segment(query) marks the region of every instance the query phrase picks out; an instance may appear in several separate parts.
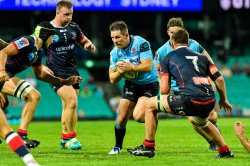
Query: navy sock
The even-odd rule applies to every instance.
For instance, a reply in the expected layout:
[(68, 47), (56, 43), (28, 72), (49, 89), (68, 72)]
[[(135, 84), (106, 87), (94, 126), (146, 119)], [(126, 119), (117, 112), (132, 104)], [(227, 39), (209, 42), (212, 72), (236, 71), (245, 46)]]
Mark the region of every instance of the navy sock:
[(126, 131), (126, 127), (121, 127), (117, 125), (115, 125), (115, 130), (116, 144), (115, 146), (117, 147), (121, 147), (119, 148), (122, 149), (123, 141)]

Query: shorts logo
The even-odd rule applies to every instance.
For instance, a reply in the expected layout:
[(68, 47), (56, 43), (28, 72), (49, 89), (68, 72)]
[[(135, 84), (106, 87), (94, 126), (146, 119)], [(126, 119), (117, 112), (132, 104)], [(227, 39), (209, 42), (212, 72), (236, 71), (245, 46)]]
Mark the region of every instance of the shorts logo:
[(179, 111), (179, 115), (180, 115), (184, 116), (185, 114), (185, 112), (183, 111)]
[(125, 94), (128, 95), (133, 95), (133, 92), (126, 91)]
[(29, 41), (25, 38), (23, 38), (23, 37), (19, 39), (14, 42), (16, 45), (18, 49), (24, 48), (25, 47), (29, 45)]

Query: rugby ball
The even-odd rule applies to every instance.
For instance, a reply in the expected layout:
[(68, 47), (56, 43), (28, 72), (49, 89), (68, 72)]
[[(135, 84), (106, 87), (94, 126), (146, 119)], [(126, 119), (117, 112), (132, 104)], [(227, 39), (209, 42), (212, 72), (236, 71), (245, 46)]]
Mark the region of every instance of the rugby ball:
[[(132, 71), (128, 71), (124, 73), (121, 75), (125, 78), (131, 80), (129, 79), (133, 79), (137, 77), (138, 76), (138, 72)], [(126, 61), (122, 60), (120, 60), (115, 64), (124, 63), (125, 62), (126, 64)], [(119, 69), (116, 64), (116, 69), (116, 70), (120, 70)]]

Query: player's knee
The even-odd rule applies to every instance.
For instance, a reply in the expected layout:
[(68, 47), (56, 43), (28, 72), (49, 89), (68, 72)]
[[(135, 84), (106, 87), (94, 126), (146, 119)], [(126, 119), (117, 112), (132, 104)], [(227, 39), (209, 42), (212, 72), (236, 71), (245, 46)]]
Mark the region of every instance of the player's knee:
[(218, 117), (216, 112), (214, 111), (212, 111), (209, 115), (209, 121), (214, 124), (216, 124)]
[(67, 107), (74, 110), (75, 108), (76, 110), (77, 104), (77, 100), (73, 99), (71, 99), (67, 102), (66, 103)]
[(118, 116), (116, 122), (117, 124), (121, 126), (125, 126), (127, 122), (128, 118), (122, 116)]
[(30, 101), (39, 102), (41, 98), (41, 94), (37, 91), (35, 90), (30, 91), (28, 94), (27, 94), (25, 98), (26, 98), (26, 100)]
[(197, 117), (192, 117), (192, 122), (191, 120), (192, 124), (193, 124), (198, 127), (203, 128), (207, 127), (208, 125), (208, 119), (204, 119)]

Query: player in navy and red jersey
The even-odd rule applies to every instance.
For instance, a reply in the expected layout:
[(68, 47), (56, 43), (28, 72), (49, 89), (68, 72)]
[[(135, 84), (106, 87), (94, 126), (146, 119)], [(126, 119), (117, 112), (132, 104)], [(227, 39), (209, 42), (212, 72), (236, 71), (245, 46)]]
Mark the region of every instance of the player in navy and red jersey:
[[(128, 149), (128, 152), (136, 156), (140, 156), (153, 157), (155, 154), (155, 138), (157, 119), (157, 113), (160, 112), (184, 116), (193, 116), (192, 123), (203, 130), (217, 144), (219, 153), (218, 157), (221, 158), (234, 157), (233, 153), (230, 151), (223, 138), (217, 129), (208, 119), (209, 113), (213, 110), (215, 103), (215, 95), (208, 77), (215, 81), (220, 97), (219, 105), (226, 111), (232, 111), (232, 107), (227, 100), (225, 83), (223, 78), (216, 67), (203, 55), (195, 52), (188, 48), (188, 40), (189, 36), (187, 31), (183, 29), (180, 29), (172, 34), (171, 38), (174, 51), (170, 52), (167, 56), (163, 58), (161, 62), (160, 89), (161, 94), (156, 97), (151, 97), (148, 102), (145, 118), (146, 138), (142, 143), (144, 144), (132, 149)], [(170, 87), (171, 89), (170, 78), (171, 77), (176, 81), (179, 88), (179, 91), (173, 95), (169, 95)]]
[[(56, 15), (54, 19), (50, 23), (55, 27), (56, 33), (54, 41), (50, 46), (47, 51), (47, 67), (52, 70), (55, 76), (62, 78), (66, 78), (72, 75), (78, 76), (79, 74), (77, 68), (75, 64), (76, 60), (76, 56), (74, 50), (77, 44), (78, 44), (84, 49), (88, 51), (94, 51), (95, 47), (89, 39), (83, 34), (81, 30), (77, 24), (72, 22), (73, 11), (73, 7), (71, 2), (67, 0), (62, 0), (57, 3), (56, 11)], [(61, 119), (62, 123), (61, 148), (66, 149), (64, 148), (75, 150), (81, 149), (81, 143), (76, 139), (76, 135), (77, 113), (76, 113), (78, 102), (77, 96), (79, 93), (80, 85), (76, 84), (72, 86), (66, 86), (60, 85), (58, 86), (53, 84), (52, 87), (54, 90), (60, 97), (62, 101), (62, 115)], [(70, 146), (65, 147), (65, 144), (70, 141)]]
[[(169, 40), (157, 50), (155, 54), (155, 59), (154, 61), (157, 68), (159, 71), (160, 65), (160, 60), (164, 58), (167, 54), (173, 50), (173, 48), (171, 44), (171, 40)], [(167, 24), (167, 32), (169, 36), (170, 37), (171, 37), (172, 33), (178, 29), (180, 28), (184, 28), (182, 18), (178, 18), (172, 17), (174, 18), (170, 18)], [(188, 47), (192, 50), (199, 53), (203, 54), (205, 56), (213, 63), (213, 61), (212, 59), (206, 50), (196, 41), (192, 39), (189, 39), (188, 43)], [(201, 130), (194, 125), (193, 126), (194, 130), (207, 140), (207, 141), (209, 144), (209, 149), (212, 150), (217, 150), (217, 148), (214, 142)], [(209, 119), (209, 121), (213, 123), (216, 127), (218, 127), (216, 123), (217, 123), (218, 117), (217, 113), (214, 108), (214, 110), (210, 112)], [(171, 89), (177, 91), (178, 91), (178, 86), (176, 86), (176, 84), (175, 80), (171, 79)], [(188, 117), (190, 116), (187, 117), (190, 122), (192, 121), (192, 117)], [(217, 88), (213, 87), (215, 91), (215, 89)]]
[[(53, 26), (48, 22), (41, 22), (36, 28), (34, 34), (30, 36), (23, 36), (19, 37), (10, 43), (10, 44), (0, 51), (0, 89), (2, 97), (6, 99), (6, 96), (9, 95), (14, 96), (21, 99), (25, 101), (25, 104), (22, 111), (21, 123), (17, 132), (21, 137), (25, 143), (28, 148), (33, 148), (38, 146), (40, 142), (36, 140), (29, 140), (27, 136), (28, 132), (27, 131), (29, 125), (33, 117), (36, 108), (40, 99), (40, 95), (38, 91), (32, 87), (29, 83), (15, 76), (15, 74), (19, 73), (31, 66), (36, 77), (41, 80), (49, 83), (53, 83), (58, 85), (65, 84), (70, 85), (81, 82), (82, 78), (73, 76), (67, 79), (63, 79), (54, 76), (47, 72), (43, 71), (43, 66), (41, 62), (41, 56), (38, 52), (43, 48), (47, 47), (51, 44), (55, 30)], [(5, 138), (10, 132), (9, 127), (8, 128), (5, 123), (4, 125), (0, 125), (1, 129), (1, 138)], [(8, 102), (6, 100), (5, 104), (1, 104), (1, 111), (6, 107)]]

